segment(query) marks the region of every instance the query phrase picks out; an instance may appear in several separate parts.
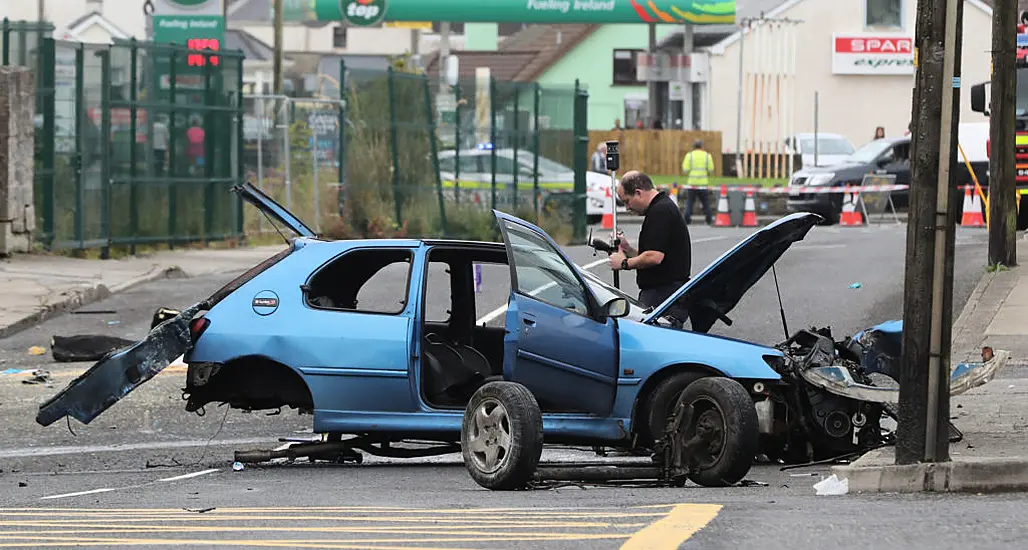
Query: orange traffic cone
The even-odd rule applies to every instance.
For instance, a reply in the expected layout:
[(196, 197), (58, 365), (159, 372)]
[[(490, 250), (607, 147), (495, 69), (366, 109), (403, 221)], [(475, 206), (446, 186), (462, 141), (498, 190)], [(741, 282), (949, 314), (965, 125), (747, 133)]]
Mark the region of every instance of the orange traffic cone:
[(755, 205), (752, 191), (748, 191), (747, 194), (744, 205), (744, 212), (741, 225), (743, 227), (756, 227), (758, 224), (755, 209)]
[(729, 209), (727, 195), (727, 185), (722, 185), (721, 192), (718, 204), (718, 211), (715, 220), (714, 226), (719, 227), (729, 227), (732, 225), (729, 213)]
[(842, 211), (840, 217), (840, 225), (845, 226), (860, 226), (864, 224), (860, 212), (856, 212), (856, 202), (858, 194), (856, 192), (851, 195), (849, 190), (849, 186), (847, 186), (842, 207)]
[(604, 212), (601, 221), (601, 229), (613, 229), (613, 208), (614, 204), (611, 193), (609, 188), (607, 188), (605, 193)]
[(973, 193), (970, 185), (965, 185), (965, 194), (962, 208), (963, 212), (960, 226), (982, 227), (986, 226), (982, 213), (981, 206), (978, 195)]

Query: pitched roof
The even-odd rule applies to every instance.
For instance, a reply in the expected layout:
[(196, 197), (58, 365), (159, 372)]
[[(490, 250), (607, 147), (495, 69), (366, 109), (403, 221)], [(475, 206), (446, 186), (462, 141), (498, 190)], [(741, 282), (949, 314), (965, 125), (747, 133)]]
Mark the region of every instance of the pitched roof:
[[(460, 77), (469, 77), (474, 75), (476, 67), (489, 67), (496, 80), (524, 82), (532, 82), (595, 31), (600, 26), (581, 24), (561, 24), (559, 25), (531, 25), (504, 40), (500, 43), (497, 51), (485, 51), (465, 50), (452, 52), (460, 59)], [(426, 70), (431, 74), (438, 71), (439, 55), (438, 51), (431, 54), (426, 61)]]
[(94, 24), (99, 26), (105, 30), (112, 38), (123, 39), (127, 39), (132, 36), (116, 25), (109, 19), (99, 12), (94, 10), (68, 23), (59, 37), (64, 37), (73, 38)]
[(224, 38), (225, 42), (224, 49), (231, 50), (237, 49), (243, 52), (246, 60), (268, 61), (273, 59), (274, 53), (272, 46), (257, 38), (248, 32), (238, 29), (226, 29), (224, 33)]

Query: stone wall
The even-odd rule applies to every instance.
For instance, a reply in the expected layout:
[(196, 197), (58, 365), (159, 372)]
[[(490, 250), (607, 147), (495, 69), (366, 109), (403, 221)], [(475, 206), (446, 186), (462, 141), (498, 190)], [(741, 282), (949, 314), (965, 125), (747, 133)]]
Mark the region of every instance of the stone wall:
[(35, 111), (35, 85), (33, 73), (27, 67), (0, 67), (0, 256), (29, 251), (31, 235), (35, 228), (35, 217), (33, 196), (35, 133), (34, 119)]

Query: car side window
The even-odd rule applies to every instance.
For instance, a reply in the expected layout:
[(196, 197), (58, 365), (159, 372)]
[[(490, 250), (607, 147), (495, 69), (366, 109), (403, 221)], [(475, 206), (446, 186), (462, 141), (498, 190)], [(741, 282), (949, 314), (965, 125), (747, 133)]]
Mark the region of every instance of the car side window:
[(429, 262), (426, 282), (425, 313), (425, 322), (447, 324), (451, 316), (451, 279), (449, 263), (441, 262)]
[(414, 255), (413, 250), (400, 248), (366, 248), (347, 252), (334, 259), (319, 270), (303, 288), (307, 305), (319, 309), (395, 315), (405, 311), (408, 299), (410, 278)]
[(440, 171), (449, 172), (454, 172), (455, 168), (455, 160), (452, 156), (445, 157), (439, 157), (439, 167)]
[(462, 154), (459, 160), (460, 171), (462, 175), (467, 174), (478, 174), (483, 172), (481, 164), (481, 155)]
[(516, 289), (518, 293), (584, 316), (589, 316), (587, 291), (558, 253), (551, 245), (530, 230), (514, 223), (505, 222), (506, 233), (510, 241), (516, 278)]

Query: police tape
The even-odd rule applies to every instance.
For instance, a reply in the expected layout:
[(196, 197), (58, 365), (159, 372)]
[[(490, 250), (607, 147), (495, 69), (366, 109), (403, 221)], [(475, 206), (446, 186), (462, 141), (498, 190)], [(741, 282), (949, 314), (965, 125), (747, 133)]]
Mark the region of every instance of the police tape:
[(720, 187), (692, 185), (676, 185), (675, 189), (696, 190), (711, 190), (719, 193), (723, 190), (734, 192), (752, 192), (756, 194), (811, 194), (874, 193), (900, 191), (909, 189), (908, 185), (851, 186), (781, 186), (773, 187), (751, 186), (726, 186)]

